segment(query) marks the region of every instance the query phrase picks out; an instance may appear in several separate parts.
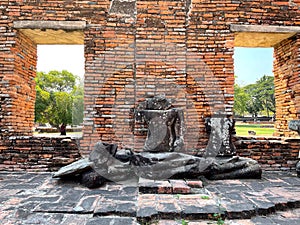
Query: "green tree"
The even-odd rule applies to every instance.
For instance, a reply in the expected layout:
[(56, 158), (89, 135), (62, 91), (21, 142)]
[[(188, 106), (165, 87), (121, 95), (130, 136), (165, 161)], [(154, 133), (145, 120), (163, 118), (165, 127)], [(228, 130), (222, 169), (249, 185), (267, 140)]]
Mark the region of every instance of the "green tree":
[(269, 76), (265, 75), (259, 79), (256, 83), (256, 87), (254, 91), (254, 95), (257, 97), (261, 104), (263, 109), (266, 111), (268, 117), (270, 112), (275, 113), (276, 109), (275, 103), (274, 84), (274, 78), (273, 76)]
[(247, 101), (246, 107), (248, 112), (254, 117), (256, 117), (260, 112), (265, 111), (267, 114), (267, 116), (270, 116), (270, 112), (276, 113), (275, 112), (275, 105), (274, 84), (274, 77), (265, 75), (258, 80), (257, 80), (255, 84), (250, 84), (244, 87), (244, 89), (247, 94), (250, 98)]
[(240, 86), (237, 84), (235, 84), (234, 87), (234, 107), (233, 109), (235, 114), (240, 116), (244, 116), (247, 111), (247, 103), (248, 103), (250, 99), (250, 95), (245, 92), (245, 88)]
[(257, 85), (255, 84), (251, 84), (246, 86), (245, 87), (245, 92), (249, 95), (249, 99), (248, 99), (246, 107), (249, 114), (250, 113), (252, 116), (253, 117), (257, 117), (260, 111), (263, 110), (263, 107), (257, 95), (256, 91)]
[[(83, 87), (75, 83), (79, 81), (79, 78), (71, 73), (65, 70), (61, 71), (51, 71), (48, 73), (38, 72), (36, 78), (36, 92), (35, 115), (35, 121), (41, 123), (49, 123), (51, 126), (59, 128), (60, 124), (64, 123), (67, 124), (73, 124), (73, 118), (74, 108), (77, 107), (76, 110), (82, 109), (82, 113), (76, 118), (76, 124), (80, 124), (83, 119), (83, 110), (81, 106), (78, 105), (83, 105)], [(82, 91), (77, 91), (81, 89)]]

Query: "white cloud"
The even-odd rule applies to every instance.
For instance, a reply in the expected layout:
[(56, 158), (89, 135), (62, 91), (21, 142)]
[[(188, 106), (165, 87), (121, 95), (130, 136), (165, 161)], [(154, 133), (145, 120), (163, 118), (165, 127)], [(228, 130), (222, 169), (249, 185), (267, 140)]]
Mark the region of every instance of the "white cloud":
[(42, 72), (48, 72), (52, 70), (56, 70), (60, 71), (62, 70), (66, 70), (83, 78), (84, 74), (84, 45), (38, 45), (37, 48), (38, 50), (37, 71)]

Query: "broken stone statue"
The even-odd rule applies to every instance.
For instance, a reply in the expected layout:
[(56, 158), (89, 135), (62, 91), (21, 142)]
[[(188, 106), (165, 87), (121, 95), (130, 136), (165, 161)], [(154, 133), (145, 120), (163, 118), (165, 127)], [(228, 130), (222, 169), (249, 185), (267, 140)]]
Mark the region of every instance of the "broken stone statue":
[(290, 122), (289, 120), (288, 126), (290, 130), (295, 131), (300, 135), (300, 120), (291, 120)]
[(184, 131), (184, 120), (183, 109), (173, 108), (171, 102), (163, 96), (157, 96), (148, 99), (138, 105), (135, 114), (135, 120), (142, 122), (146, 122), (148, 126), (147, 137), (144, 146), (144, 152), (168, 152), (179, 151), (183, 149), (184, 143), (183, 139)]
[[(148, 126), (148, 131), (143, 152), (137, 153), (128, 149), (117, 150), (117, 146), (113, 144), (109, 144), (101, 142), (96, 143), (95, 148), (91, 153), (88, 159), (84, 159), (86, 166), (84, 170), (78, 166), (77, 176), (81, 177), (81, 182), (88, 187), (97, 187), (107, 180), (125, 184), (128, 183), (137, 183), (140, 177), (150, 179), (157, 180), (173, 178), (196, 178), (203, 175), (209, 179), (261, 178), (261, 169), (256, 160), (235, 156), (236, 153), (235, 148), (231, 140), (231, 135), (234, 129), (234, 120), (220, 115), (206, 119), (206, 127), (207, 131), (210, 136), (206, 151), (203, 157), (195, 156), (179, 152), (184, 148), (184, 118), (182, 110), (173, 107), (169, 100), (161, 96), (158, 96), (148, 99), (138, 105), (135, 114), (138, 121), (144, 121)], [(65, 177), (70, 175), (74, 176), (74, 169), (71, 164), (55, 173), (53, 177)], [(72, 164), (76, 166), (76, 162)]]
[(297, 175), (300, 179), (300, 161), (299, 160), (297, 164), (296, 165), (296, 169)]
[[(300, 134), (300, 120), (291, 120), (288, 125), (289, 129), (297, 132), (299, 136)], [(296, 165), (296, 168), (297, 176), (300, 177), (300, 161), (298, 161)]]

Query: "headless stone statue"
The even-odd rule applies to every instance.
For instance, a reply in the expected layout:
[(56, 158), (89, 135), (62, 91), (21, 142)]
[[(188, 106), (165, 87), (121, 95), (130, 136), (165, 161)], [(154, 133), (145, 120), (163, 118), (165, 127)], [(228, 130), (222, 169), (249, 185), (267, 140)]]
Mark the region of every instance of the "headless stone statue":
[[(289, 129), (297, 132), (299, 136), (300, 134), (300, 120), (291, 120), (288, 125)], [(299, 160), (296, 164), (296, 168), (297, 176), (300, 177), (300, 162)]]
[[(114, 154), (108, 154), (102, 144), (98, 143), (91, 155), (90, 160), (94, 162), (95, 170), (98, 171), (107, 178), (116, 181), (122, 182), (130, 180), (138, 180), (139, 177), (150, 179), (167, 179), (173, 177), (179, 178), (196, 177), (203, 175), (210, 179), (258, 178), (261, 178), (261, 169), (257, 162), (252, 159), (235, 156), (236, 150), (231, 139), (232, 132), (234, 131), (234, 120), (226, 116), (218, 115), (206, 119), (206, 126), (207, 132), (210, 136), (206, 151), (203, 157), (199, 157), (187, 154), (180, 153), (184, 145), (183, 141), (184, 129), (184, 115), (182, 109), (174, 108), (168, 100), (161, 96), (156, 96), (148, 99), (138, 105), (135, 112), (136, 120), (146, 122), (148, 126), (147, 137), (144, 145), (143, 152), (137, 153), (130, 150), (122, 150), (118, 151)], [(102, 161), (110, 161), (109, 170), (107, 164)]]
[(206, 148), (206, 157), (225, 156), (232, 156), (236, 155), (236, 149), (233, 143), (232, 142), (232, 134), (234, 131), (234, 127), (235, 123), (234, 120), (223, 115), (215, 115), (215, 116), (208, 118), (206, 118), (205, 123), (206, 130), (209, 136), (209, 140), (208, 144)]
[[(165, 98), (161, 96), (157, 96), (146, 100), (138, 105), (135, 112), (136, 120), (146, 122), (148, 126), (147, 137), (143, 148), (144, 152), (136, 153), (128, 149), (117, 150), (116, 145), (99, 142), (97, 143), (88, 160), (93, 165), (89, 168), (98, 174), (99, 178), (95, 177), (95, 173), (91, 171), (84, 174), (83, 178), (89, 187), (94, 187), (103, 182), (102, 176), (108, 180), (124, 184), (129, 183), (137, 183), (140, 177), (157, 180), (173, 178), (196, 178), (203, 175), (209, 179), (260, 178), (262, 170), (256, 160), (235, 156), (236, 153), (235, 148), (231, 140), (231, 135), (234, 129), (234, 121), (226, 116), (219, 115), (206, 119), (206, 128), (209, 135), (209, 140), (204, 157), (199, 157), (179, 152), (181, 151), (184, 145), (183, 137), (184, 133), (184, 115), (182, 110), (177, 108), (172, 107), (171, 103)], [(59, 171), (55, 176), (59, 176)]]
[(137, 121), (142, 121), (146, 122), (148, 126), (147, 137), (144, 146), (143, 150), (146, 152), (166, 152), (179, 151), (183, 148), (184, 144), (183, 138), (184, 130), (184, 120), (183, 109), (173, 108), (170, 102), (165, 98), (161, 96), (157, 96), (147, 100), (139, 105), (135, 113)]

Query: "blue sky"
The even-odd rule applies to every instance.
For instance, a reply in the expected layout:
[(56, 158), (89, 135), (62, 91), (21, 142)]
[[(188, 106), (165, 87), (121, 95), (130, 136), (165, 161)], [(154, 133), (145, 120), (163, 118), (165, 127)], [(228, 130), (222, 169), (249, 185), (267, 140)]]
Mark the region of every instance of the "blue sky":
[[(76, 75), (83, 77), (84, 75), (84, 49), (83, 45), (38, 45), (38, 60), (37, 71), (49, 72), (51, 70), (61, 70), (65, 69)], [(273, 48), (235, 48), (234, 55), (234, 62), (236, 81), (239, 85), (246, 85), (251, 83), (255, 83), (258, 79), (264, 75), (273, 75), (272, 69), (273, 67)]]
[(254, 83), (260, 78), (265, 75), (273, 76), (273, 48), (235, 48), (234, 55), (234, 69), (236, 78), (236, 82), (240, 85), (245, 85), (249, 84)]

